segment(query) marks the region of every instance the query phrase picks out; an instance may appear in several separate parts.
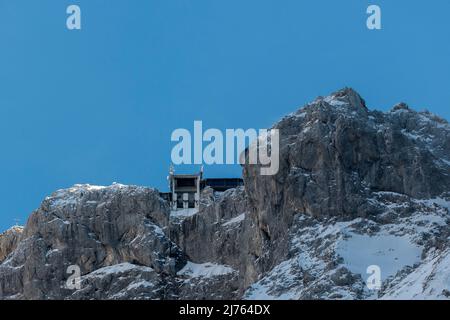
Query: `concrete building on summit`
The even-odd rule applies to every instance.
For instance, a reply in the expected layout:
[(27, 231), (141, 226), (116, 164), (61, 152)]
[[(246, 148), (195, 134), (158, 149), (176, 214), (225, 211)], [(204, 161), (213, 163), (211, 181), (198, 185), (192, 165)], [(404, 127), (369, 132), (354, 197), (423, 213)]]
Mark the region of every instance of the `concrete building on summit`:
[(176, 174), (172, 165), (169, 171), (168, 181), (169, 183), (170, 192), (162, 193), (160, 194), (165, 200), (170, 202), (171, 208), (172, 210), (176, 210), (194, 208), (198, 208), (199, 206), (200, 194), (203, 189), (210, 186), (214, 191), (221, 192), (243, 185), (243, 180), (240, 178), (213, 178), (203, 179), (203, 166), (198, 173), (188, 174)]

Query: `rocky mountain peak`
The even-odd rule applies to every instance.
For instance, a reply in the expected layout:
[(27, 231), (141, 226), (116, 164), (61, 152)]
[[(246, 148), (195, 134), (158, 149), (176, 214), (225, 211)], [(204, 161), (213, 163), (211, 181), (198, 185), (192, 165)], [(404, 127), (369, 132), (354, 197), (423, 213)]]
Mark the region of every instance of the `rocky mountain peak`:
[(328, 97), (329, 101), (336, 101), (341, 102), (355, 109), (362, 109), (367, 110), (366, 104), (364, 100), (354, 89), (346, 87), (333, 93)]
[(405, 110), (409, 111), (410, 109), (408, 105), (406, 103), (402, 102), (397, 104), (390, 110), (394, 112), (400, 110)]
[(23, 232), (23, 227), (21, 226), (14, 226), (12, 227), (6, 231), (0, 234), (0, 263), (12, 252), (14, 251), (17, 246), (18, 242), (19, 242)]

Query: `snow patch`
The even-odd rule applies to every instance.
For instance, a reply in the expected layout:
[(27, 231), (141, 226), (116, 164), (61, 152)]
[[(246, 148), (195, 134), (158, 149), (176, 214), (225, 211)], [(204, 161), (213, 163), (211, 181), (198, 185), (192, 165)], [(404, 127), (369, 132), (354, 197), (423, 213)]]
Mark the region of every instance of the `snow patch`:
[(246, 212), (241, 214), (233, 218), (222, 224), (222, 226), (227, 226), (239, 223), (245, 219)]
[(89, 274), (87, 275), (90, 276), (105, 276), (110, 274), (114, 274), (127, 272), (136, 269), (149, 272), (153, 271), (153, 269), (149, 267), (142, 266), (138, 266), (130, 263), (120, 263), (122, 264), (117, 264), (112, 266), (104, 267), (96, 270)]
[(170, 216), (172, 217), (183, 218), (189, 217), (194, 215), (198, 213), (199, 212), (198, 208), (187, 208), (183, 209), (171, 210)]
[(192, 278), (196, 278), (200, 277), (209, 278), (229, 274), (235, 272), (235, 270), (228, 266), (211, 263), (206, 263), (198, 264), (189, 261), (176, 275), (183, 276)]
[(422, 248), (412, 243), (407, 236), (379, 235), (373, 236), (353, 234), (349, 232), (350, 238), (339, 241), (337, 245), (336, 253), (344, 259), (344, 266), (352, 272), (358, 274), (362, 275), (364, 280), (367, 276), (367, 266), (376, 265), (380, 267), (382, 280), (386, 280), (389, 277), (394, 275), (406, 266), (411, 266), (421, 261)]
[[(296, 278), (300, 270), (299, 270), (301, 259), (294, 258), (283, 262), (278, 265), (270, 272), (268, 276), (253, 284), (247, 291), (244, 296), (244, 299), (249, 300), (295, 300), (299, 299), (298, 286), (299, 288), (299, 279)], [(285, 290), (273, 290), (278, 287), (281, 287)]]
[(128, 292), (128, 290), (132, 290), (142, 288), (153, 288), (154, 286), (155, 285), (150, 282), (142, 280), (138, 282), (130, 284), (126, 289)]
[(430, 299), (448, 299), (450, 294), (450, 251), (443, 252), (445, 253), (435, 252), (421, 264), (418, 268), (413, 271), (400, 282), (387, 290), (387, 292), (380, 298), (384, 300), (391, 300), (395, 299), (404, 300), (421, 299), (419, 300)]
[(342, 101), (337, 100), (335, 96), (328, 96), (323, 99), (324, 101), (332, 106), (339, 107), (345, 105), (347, 105), (347, 103)]

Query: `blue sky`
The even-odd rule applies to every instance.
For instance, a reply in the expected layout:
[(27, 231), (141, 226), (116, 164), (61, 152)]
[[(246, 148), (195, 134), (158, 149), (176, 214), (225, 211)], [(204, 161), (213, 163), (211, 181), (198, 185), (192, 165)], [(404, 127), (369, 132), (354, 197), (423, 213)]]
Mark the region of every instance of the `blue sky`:
[[(354, 87), (366, 100), (370, 108), (385, 110), (402, 100), (417, 109), (426, 109), (450, 119), (450, 2), (446, 0), (423, 1), (301, 0), (232, 0), (222, 1), (200, 0), (71, 0), (0, 0), (0, 230), (7, 229), (17, 217), (23, 223), (44, 197), (57, 189), (80, 183), (107, 185), (113, 182), (153, 186), (165, 189), (171, 149), (170, 133), (177, 128), (192, 128), (194, 120), (202, 120), (205, 128), (264, 128), (319, 95), (325, 95), (344, 86)], [(382, 31), (369, 31), (366, 27), (366, 9), (369, 4), (378, 4), (382, 10)], [(71, 4), (80, 5), (82, 12), (82, 31), (66, 30), (66, 7)], [(241, 174), (238, 166), (205, 167), (207, 176), (235, 176)]]

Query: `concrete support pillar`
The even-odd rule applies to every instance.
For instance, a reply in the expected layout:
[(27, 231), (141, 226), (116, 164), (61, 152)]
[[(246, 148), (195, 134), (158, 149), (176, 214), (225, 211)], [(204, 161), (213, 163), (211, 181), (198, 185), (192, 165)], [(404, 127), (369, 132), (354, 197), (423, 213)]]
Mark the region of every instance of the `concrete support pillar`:
[(188, 209), (189, 205), (189, 194), (187, 193), (183, 193), (183, 207), (184, 209)]
[(172, 209), (175, 210), (177, 209), (177, 199), (178, 201), (177, 193), (173, 192), (172, 199)]

